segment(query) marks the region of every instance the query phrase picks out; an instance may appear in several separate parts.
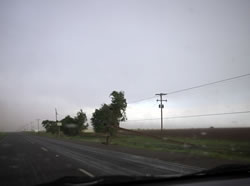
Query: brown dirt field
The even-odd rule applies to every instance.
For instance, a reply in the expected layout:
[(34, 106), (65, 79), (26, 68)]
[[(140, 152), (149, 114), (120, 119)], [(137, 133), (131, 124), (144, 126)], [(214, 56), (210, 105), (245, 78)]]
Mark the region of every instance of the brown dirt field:
[(138, 130), (138, 131), (146, 134), (153, 135), (161, 137), (168, 137), (166, 136), (174, 137), (178, 137), (197, 138), (222, 140), (235, 140), (246, 141), (250, 141), (250, 128), (201, 128), (199, 129), (170, 129), (166, 130), (166, 129), (162, 132), (159, 130)]

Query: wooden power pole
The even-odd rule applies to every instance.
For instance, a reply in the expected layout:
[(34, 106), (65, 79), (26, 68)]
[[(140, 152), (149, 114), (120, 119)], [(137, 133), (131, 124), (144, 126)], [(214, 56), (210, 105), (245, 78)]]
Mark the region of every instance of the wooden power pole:
[(161, 110), (161, 131), (163, 131), (163, 111), (164, 105), (161, 103), (164, 101), (168, 102), (166, 101), (168, 100), (164, 100), (161, 98), (165, 95), (168, 95), (165, 93), (159, 93), (155, 95), (160, 96), (160, 99), (158, 100), (157, 98), (157, 101), (161, 101), (160, 102), (159, 107)]

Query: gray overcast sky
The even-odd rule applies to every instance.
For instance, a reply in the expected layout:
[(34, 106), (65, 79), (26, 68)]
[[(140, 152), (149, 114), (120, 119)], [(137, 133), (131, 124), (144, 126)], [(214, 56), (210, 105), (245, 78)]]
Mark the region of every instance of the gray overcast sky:
[[(46, 119), (54, 119), (54, 108), (57, 107), (61, 118), (68, 114), (74, 115), (81, 107), (91, 117), (91, 112), (102, 104), (110, 102), (109, 95), (113, 90), (124, 90), (128, 102), (152, 96), (158, 92), (167, 92), (243, 74), (250, 73), (250, 0), (211, 0), (207, 1), (197, 0), (119, 0), (80, 1), (74, 0), (62, 1), (50, 0), (30, 1), (0, 0), (0, 130), (16, 130), (37, 118)], [(166, 116), (246, 110), (250, 110), (250, 77), (218, 85), (169, 96), (165, 111)], [(159, 110), (154, 99), (146, 103), (128, 106), (128, 119), (159, 117)], [(245, 126), (249, 124), (249, 115), (245, 116), (243, 122), (237, 118), (229, 118), (230, 122)], [(180, 127), (184, 126), (183, 121), (172, 126)]]

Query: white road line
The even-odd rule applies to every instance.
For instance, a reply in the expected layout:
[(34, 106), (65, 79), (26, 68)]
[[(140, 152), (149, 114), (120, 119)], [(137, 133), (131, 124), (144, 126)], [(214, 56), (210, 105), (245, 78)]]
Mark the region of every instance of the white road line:
[(42, 147), (41, 148), (42, 150), (47, 152), (48, 150), (46, 148)]
[(89, 176), (89, 177), (93, 177), (91, 178), (96, 177), (94, 175), (83, 169), (79, 168), (78, 170), (83, 173)]

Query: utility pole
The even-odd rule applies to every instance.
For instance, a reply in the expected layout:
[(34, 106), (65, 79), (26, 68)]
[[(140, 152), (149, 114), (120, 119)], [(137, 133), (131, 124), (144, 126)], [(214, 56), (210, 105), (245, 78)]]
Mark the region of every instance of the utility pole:
[(55, 112), (56, 121), (57, 123), (57, 118), (58, 112), (57, 114), (57, 109), (55, 107)]
[(40, 119), (37, 119), (37, 124), (38, 134), (39, 132), (39, 123)]
[(164, 101), (168, 102), (166, 101), (168, 100), (162, 100), (162, 96), (167, 95), (166, 93), (159, 93), (155, 95), (160, 96), (160, 99), (158, 100), (157, 98), (157, 101), (161, 101), (160, 102), (159, 107), (161, 110), (161, 133), (163, 130), (163, 111), (164, 105), (161, 103)]
[(55, 114), (56, 120), (56, 124), (58, 127), (58, 134), (60, 138), (60, 126), (58, 126), (58, 122), (57, 117), (58, 113), (56, 107), (55, 109)]

